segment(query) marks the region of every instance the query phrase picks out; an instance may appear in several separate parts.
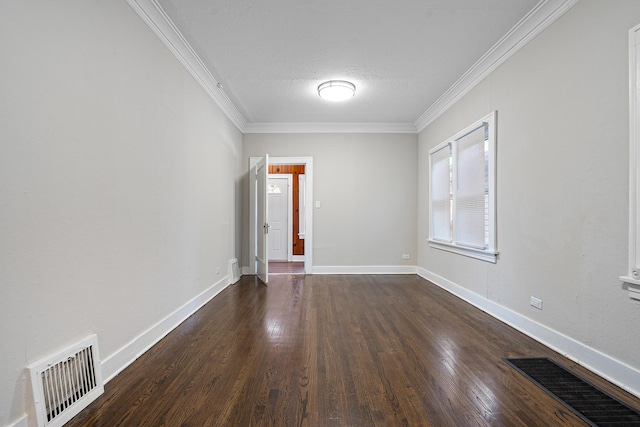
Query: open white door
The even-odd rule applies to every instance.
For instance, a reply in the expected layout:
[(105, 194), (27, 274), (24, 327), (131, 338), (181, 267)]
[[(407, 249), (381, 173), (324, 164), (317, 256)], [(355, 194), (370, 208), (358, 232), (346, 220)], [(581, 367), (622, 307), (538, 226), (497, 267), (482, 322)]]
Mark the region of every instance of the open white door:
[(258, 277), (266, 284), (268, 283), (268, 235), (269, 230), (268, 217), (268, 170), (269, 160), (267, 153), (256, 165), (256, 199), (257, 205), (256, 234), (256, 253), (255, 257)]

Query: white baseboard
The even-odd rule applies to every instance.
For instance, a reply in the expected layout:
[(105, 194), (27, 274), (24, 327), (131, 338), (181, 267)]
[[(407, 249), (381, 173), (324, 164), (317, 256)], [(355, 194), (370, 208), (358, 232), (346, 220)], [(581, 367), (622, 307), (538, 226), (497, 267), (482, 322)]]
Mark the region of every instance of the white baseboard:
[(442, 277), (423, 268), (418, 267), (418, 275), (455, 295), (521, 332), (572, 360), (634, 395), (640, 398), (640, 371), (574, 339), (539, 323), (468, 290)]
[(417, 274), (417, 266), (401, 265), (394, 266), (313, 266), (313, 274)]
[[(396, 266), (312, 266), (312, 274), (417, 274), (417, 266), (401, 265)], [(255, 275), (255, 273), (250, 270), (250, 267), (244, 266), (242, 269), (242, 275)]]
[[(417, 274), (417, 266), (401, 265), (398, 266), (312, 266), (312, 274)], [(255, 273), (250, 270), (250, 267), (244, 266), (242, 269), (242, 275), (255, 275)]]
[(305, 260), (305, 256), (303, 255), (293, 255), (292, 258), (292, 262), (304, 262)]
[(28, 416), (25, 414), (20, 418), (7, 425), (6, 427), (28, 427)]
[(198, 295), (157, 323), (142, 333), (120, 349), (115, 352), (101, 362), (101, 366), (105, 383), (109, 381), (184, 321), (229, 285), (229, 276), (225, 277)]

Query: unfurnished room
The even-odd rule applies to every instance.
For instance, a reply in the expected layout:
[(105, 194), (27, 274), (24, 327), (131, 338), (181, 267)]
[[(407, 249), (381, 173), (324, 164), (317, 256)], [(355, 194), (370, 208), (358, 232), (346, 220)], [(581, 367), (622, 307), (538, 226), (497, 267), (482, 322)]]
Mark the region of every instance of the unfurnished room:
[(0, 427), (160, 426), (640, 426), (640, 0), (367, 0), (330, 1), (170, 0), (25, 0), (0, 3)]

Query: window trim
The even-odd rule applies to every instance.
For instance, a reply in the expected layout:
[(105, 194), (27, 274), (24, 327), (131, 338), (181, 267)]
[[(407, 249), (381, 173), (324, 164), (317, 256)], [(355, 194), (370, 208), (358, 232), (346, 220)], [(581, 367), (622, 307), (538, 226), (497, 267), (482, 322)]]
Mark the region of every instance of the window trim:
[(621, 281), (626, 283), (630, 298), (640, 300), (640, 176), (640, 122), (638, 116), (640, 112), (640, 84), (638, 80), (640, 72), (640, 58), (638, 54), (640, 50), (640, 24), (629, 30), (629, 88), (630, 92), (629, 101), (629, 163), (629, 248), (628, 269), (626, 274), (620, 277)]
[[(428, 241), (430, 247), (489, 262), (496, 263), (498, 255), (497, 244), (496, 176), (497, 118), (497, 111), (493, 111), (486, 116), (476, 121), (429, 150), (429, 192), (428, 196), (429, 208), (429, 234)], [(432, 215), (432, 154), (440, 150), (447, 145), (452, 144), (452, 170), (455, 175), (457, 166), (457, 140), (482, 126), (485, 122), (488, 127), (488, 215), (488, 244), (486, 249), (481, 249), (455, 244), (455, 221), (456, 211), (454, 190), (452, 190), (452, 207), (451, 238), (450, 242), (434, 239)]]

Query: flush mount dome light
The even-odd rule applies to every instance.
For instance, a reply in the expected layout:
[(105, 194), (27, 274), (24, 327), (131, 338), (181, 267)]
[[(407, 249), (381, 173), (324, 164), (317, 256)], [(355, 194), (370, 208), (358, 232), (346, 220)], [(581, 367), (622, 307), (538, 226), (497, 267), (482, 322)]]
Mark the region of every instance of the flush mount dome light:
[(333, 80), (322, 83), (318, 87), (318, 92), (319, 96), (330, 101), (343, 101), (348, 99), (354, 96), (355, 92), (355, 85), (347, 81), (337, 80)]

